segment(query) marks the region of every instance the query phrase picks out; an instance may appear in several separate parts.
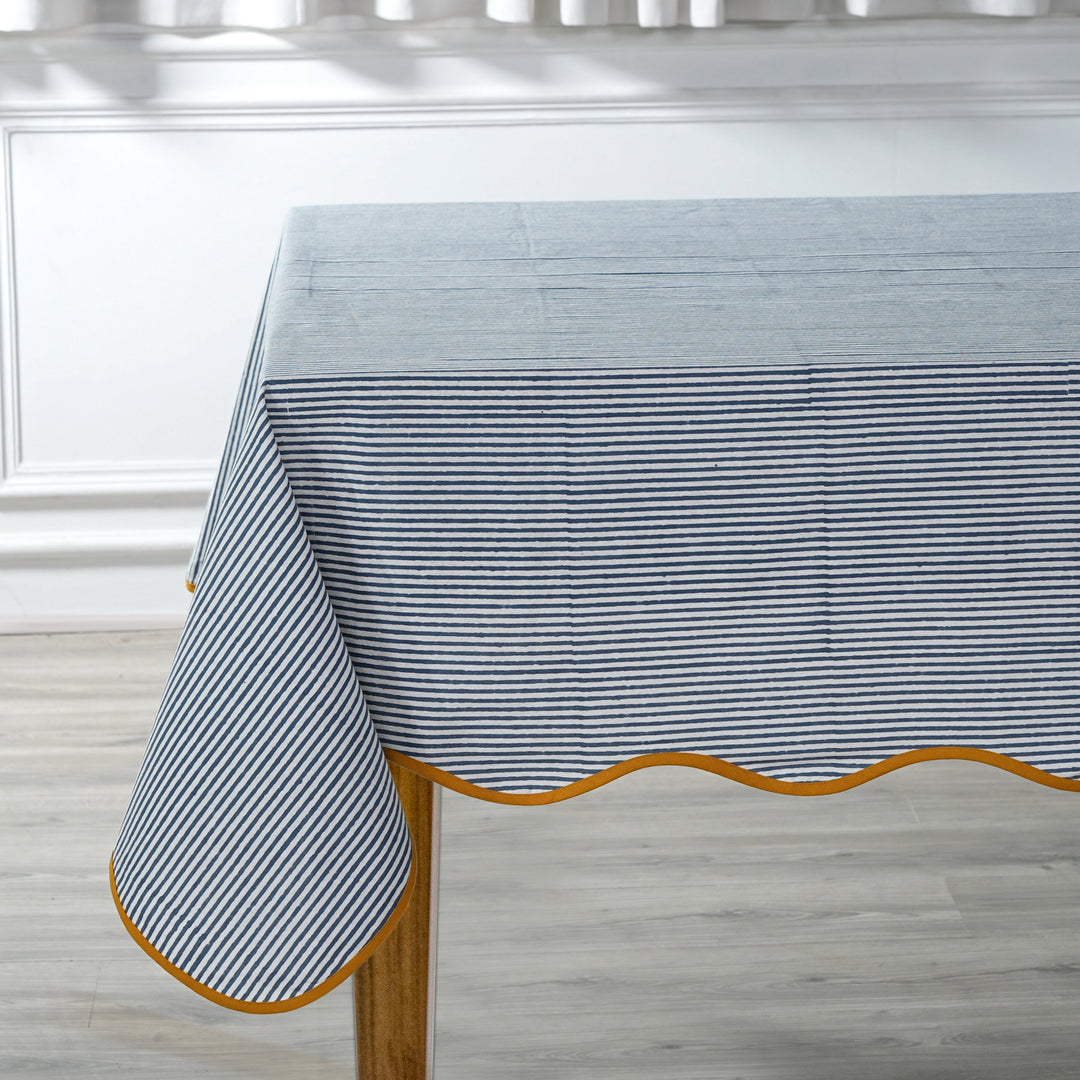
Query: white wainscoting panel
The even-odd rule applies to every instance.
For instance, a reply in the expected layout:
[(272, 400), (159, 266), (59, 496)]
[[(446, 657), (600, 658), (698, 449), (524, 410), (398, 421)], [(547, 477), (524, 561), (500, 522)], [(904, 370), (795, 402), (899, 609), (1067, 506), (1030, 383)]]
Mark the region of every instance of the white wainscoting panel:
[[(692, 198), (1080, 190), (1080, 37), (1044, 41), (1048, 67), (1040, 69), (1030, 34), (1022, 39), (1025, 62), (1008, 64), (1009, 42), (997, 34), (982, 44), (963, 42), (968, 73), (1005, 71), (1008, 79), (957, 82), (941, 41), (906, 42), (875, 86), (853, 85), (834, 43), (798, 53), (804, 94), (792, 90), (790, 66), (777, 73), (765, 52), (715, 50), (716, 76), (710, 91), (699, 37), (664, 45), (667, 84), (629, 80), (631, 53), (460, 56), (463, 71), (487, 65), (487, 100), (450, 85), (419, 101), (427, 61), (445, 82), (452, 55), (371, 57), (302, 58), (307, 70), (331, 71), (338, 98), (312, 105), (309, 91), (252, 105), (247, 56), (218, 56), (203, 82), (187, 67), (207, 57), (160, 59), (158, 77), (145, 55), (130, 60), (133, 74), (110, 99), (100, 79), (81, 84), (49, 74), (62, 91), (31, 83), (25, 58), (0, 59), (0, 77), (22, 72), (23, 101), (0, 100), (5, 153), (2, 317), (3, 456), (0, 477), (0, 629), (175, 623), (188, 605), (183, 576), (284, 213), (291, 205), (338, 202)], [(265, 55), (258, 76), (271, 86), (274, 66), (299, 62)], [(696, 86), (679, 87), (680, 55)], [(736, 89), (723, 58), (738, 57)], [(206, 82), (215, 80), (220, 99), (207, 100)], [(372, 71), (381, 73), (383, 96), (372, 90)]]

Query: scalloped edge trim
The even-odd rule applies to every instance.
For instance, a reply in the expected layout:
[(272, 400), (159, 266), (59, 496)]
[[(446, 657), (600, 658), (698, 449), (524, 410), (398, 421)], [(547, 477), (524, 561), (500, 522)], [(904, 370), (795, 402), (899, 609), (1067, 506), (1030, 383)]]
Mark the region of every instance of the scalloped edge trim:
[[(386, 758), (417, 774), (457, 792), (489, 802), (518, 805), (541, 805), (564, 801), (600, 787), (630, 773), (654, 766), (682, 766), (700, 769), (765, 791), (798, 796), (826, 795), (845, 791), (912, 764), (932, 760), (969, 760), (983, 763), (1051, 788), (1080, 792), (1080, 781), (1060, 777), (1010, 757), (974, 747), (946, 746), (905, 752), (834, 780), (800, 782), (777, 780), (707, 755), (673, 752), (649, 754), (632, 758), (551, 792), (516, 795), (482, 787), (394, 750), (385, 750)], [(255, 1014), (279, 1013), (297, 1009), (326, 994), (355, 972), (378, 948), (395, 928), (411, 899), (416, 881), (416, 866), (414, 857), (404, 892), (379, 932), (365, 947), (322, 983), (296, 997), (268, 1002), (254, 1002), (227, 996), (196, 980), (166, 958), (147, 940), (125, 911), (117, 890), (113, 861), (110, 857), (109, 874), (112, 896), (122, 922), (134, 941), (164, 970), (204, 998), (230, 1009)]]
[(379, 931), (365, 947), (328, 978), (311, 989), (295, 997), (267, 1002), (254, 1002), (225, 995), (198, 981), (171, 962), (150, 943), (136, 926), (126, 912), (118, 894), (112, 857), (109, 866), (110, 884), (115, 905), (125, 927), (133, 939), (148, 955), (171, 975), (201, 996), (219, 1005), (238, 1011), (255, 1014), (279, 1013), (294, 1010), (310, 1003), (338, 986), (368, 960), (394, 929), (411, 900), (416, 881), (416, 861), (414, 855), (405, 889), (397, 904)]
[(509, 794), (477, 785), (392, 749), (385, 749), (386, 757), (407, 769), (450, 789), (489, 802), (520, 805), (541, 805), (564, 801), (600, 787), (630, 773), (653, 766), (686, 766), (713, 773), (761, 790), (796, 796), (826, 795), (842, 792), (909, 765), (930, 760), (970, 760), (990, 765), (1051, 788), (1080, 792), (1080, 781), (1061, 777), (997, 752), (962, 746), (944, 746), (911, 751), (893, 756), (845, 776), (825, 781), (787, 781), (771, 778), (720, 759), (694, 753), (670, 752), (638, 756), (552, 791), (528, 794)]

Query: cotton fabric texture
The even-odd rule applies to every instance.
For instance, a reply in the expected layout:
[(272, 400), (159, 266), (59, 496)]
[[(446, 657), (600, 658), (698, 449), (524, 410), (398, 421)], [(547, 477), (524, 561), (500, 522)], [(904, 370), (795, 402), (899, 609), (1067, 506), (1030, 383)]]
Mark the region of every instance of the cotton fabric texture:
[(200, 544), (192, 563), (195, 600), (114, 858), (115, 891), (129, 926), (150, 952), (201, 992), (234, 1007), (266, 1011), (300, 1005), (344, 978), (392, 925), (408, 891), (411, 849), (383, 753), (452, 786), (498, 801), (550, 802), (646, 763), (684, 761), (780, 791), (829, 792), (921, 756), (969, 756), (1080, 790), (1080, 634), (1078, 612), (1080, 196), (1038, 195), (932, 198), (312, 207), (290, 214)]

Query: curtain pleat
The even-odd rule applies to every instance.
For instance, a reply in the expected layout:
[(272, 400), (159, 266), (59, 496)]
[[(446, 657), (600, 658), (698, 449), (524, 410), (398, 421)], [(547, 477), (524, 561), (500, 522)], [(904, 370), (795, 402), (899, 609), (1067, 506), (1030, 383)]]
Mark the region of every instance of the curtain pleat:
[(973, 16), (1013, 18), (1080, 14), (1080, 0), (0, 0), (0, 32), (15, 33), (62, 31), (105, 26), (153, 29), (201, 30), (252, 29), (266, 31), (285, 31), (308, 27), (363, 28), (405, 23), (504, 24), (581, 27), (612, 25), (636, 25), (646, 29), (680, 26), (710, 28), (724, 23)]

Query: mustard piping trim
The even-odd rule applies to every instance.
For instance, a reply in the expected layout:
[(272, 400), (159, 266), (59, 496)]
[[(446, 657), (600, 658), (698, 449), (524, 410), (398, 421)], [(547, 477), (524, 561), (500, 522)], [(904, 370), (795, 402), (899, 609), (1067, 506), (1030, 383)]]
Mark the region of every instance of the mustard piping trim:
[(762, 790), (798, 796), (826, 795), (848, 790), (888, 773), (918, 762), (933, 760), (969, 760), (991, 765), (1048, 787), (1080, 792), (1080, 781), (1060, 777), (1010, 757), (991, 751), (966, 746), (946, 746), (911, 751), (896, 755), (845, 776), (825, 781), (798, 782), (779, 780), (753, 772), (723, 760), (699, 754), (674, 752), (649, 754), (635, 757), (553, 791), (527, 794), (509, 794), (477, 785), (391, 749), (384, 750), (388, 759), (415, 773), (455, 791), (489, 802), (520, 805), (541, 805), (563, 801), (600, 787), (624, 775), (652, 766), (687, 766), (716, 774)]
[(411, 899), (416, 879), (416, 867), (414, 858), (404, 893), (382, 927), (373, 939), (334, 974), (313, 988), (295, 997), (269, 1002), (254, 1002), (225, 995), (196, 980), (171, 962), (152, 945), (135, 925), (124, 909), (117, 890), (112, 858), (110, 861), (110, 881), (113, 898), (123, 924), (137, 944), (166, 971), (195, 992), (215, 1003), (237, 1011), (258, 1014), (286, 1012), (299, 1008), (328, 993), (356, 971), (378, 948), (394, 929)]
[(190, 581), (185, 581), (186, 586), (188, 591), (192, 593), (196, 591), (196, 584)]
[[(774, 779), (706, 755), (673, 752), (640, 755), (548, 793), (512, 794), (484, 788), (394, 750), (385, 750), (386, 758), (417, 774), (458, 792), (489, 802), (519, 805), (541, 805), (564, 801), (600, 787), (630, 773), (652, 766), (683, 766), (696, 768), (766, 791), (799, 796), (825, 795), (845, 791), (914, 763), (931, 760), (969, 760), (987, 764), (1051, 788), (1080, 792), (1080, 781), (1059, 777), (1013, 758), (994, 752), (972, 747), (950, 746), (916, 750), (896, 755), (848, 775), (826, 781), (793, 782)], [(123, 924), (136, 943), (167, 972), (201, 996), (230, 1009), (255, 1014), (277, 1013), (298, 1009), (334, 989), (366, 962), (393, 930), (409, 904), (416, 882), (415, 857), (403, 895), (376, 936), (333, 975), (301, 995), (273, 1002), (253, 1002), (224, 995), (188, 975), (159, 952), (138, 929), (125, 910), (118, 894), (113, 863), (110, 858), (110, 883), (114, 902)]]

